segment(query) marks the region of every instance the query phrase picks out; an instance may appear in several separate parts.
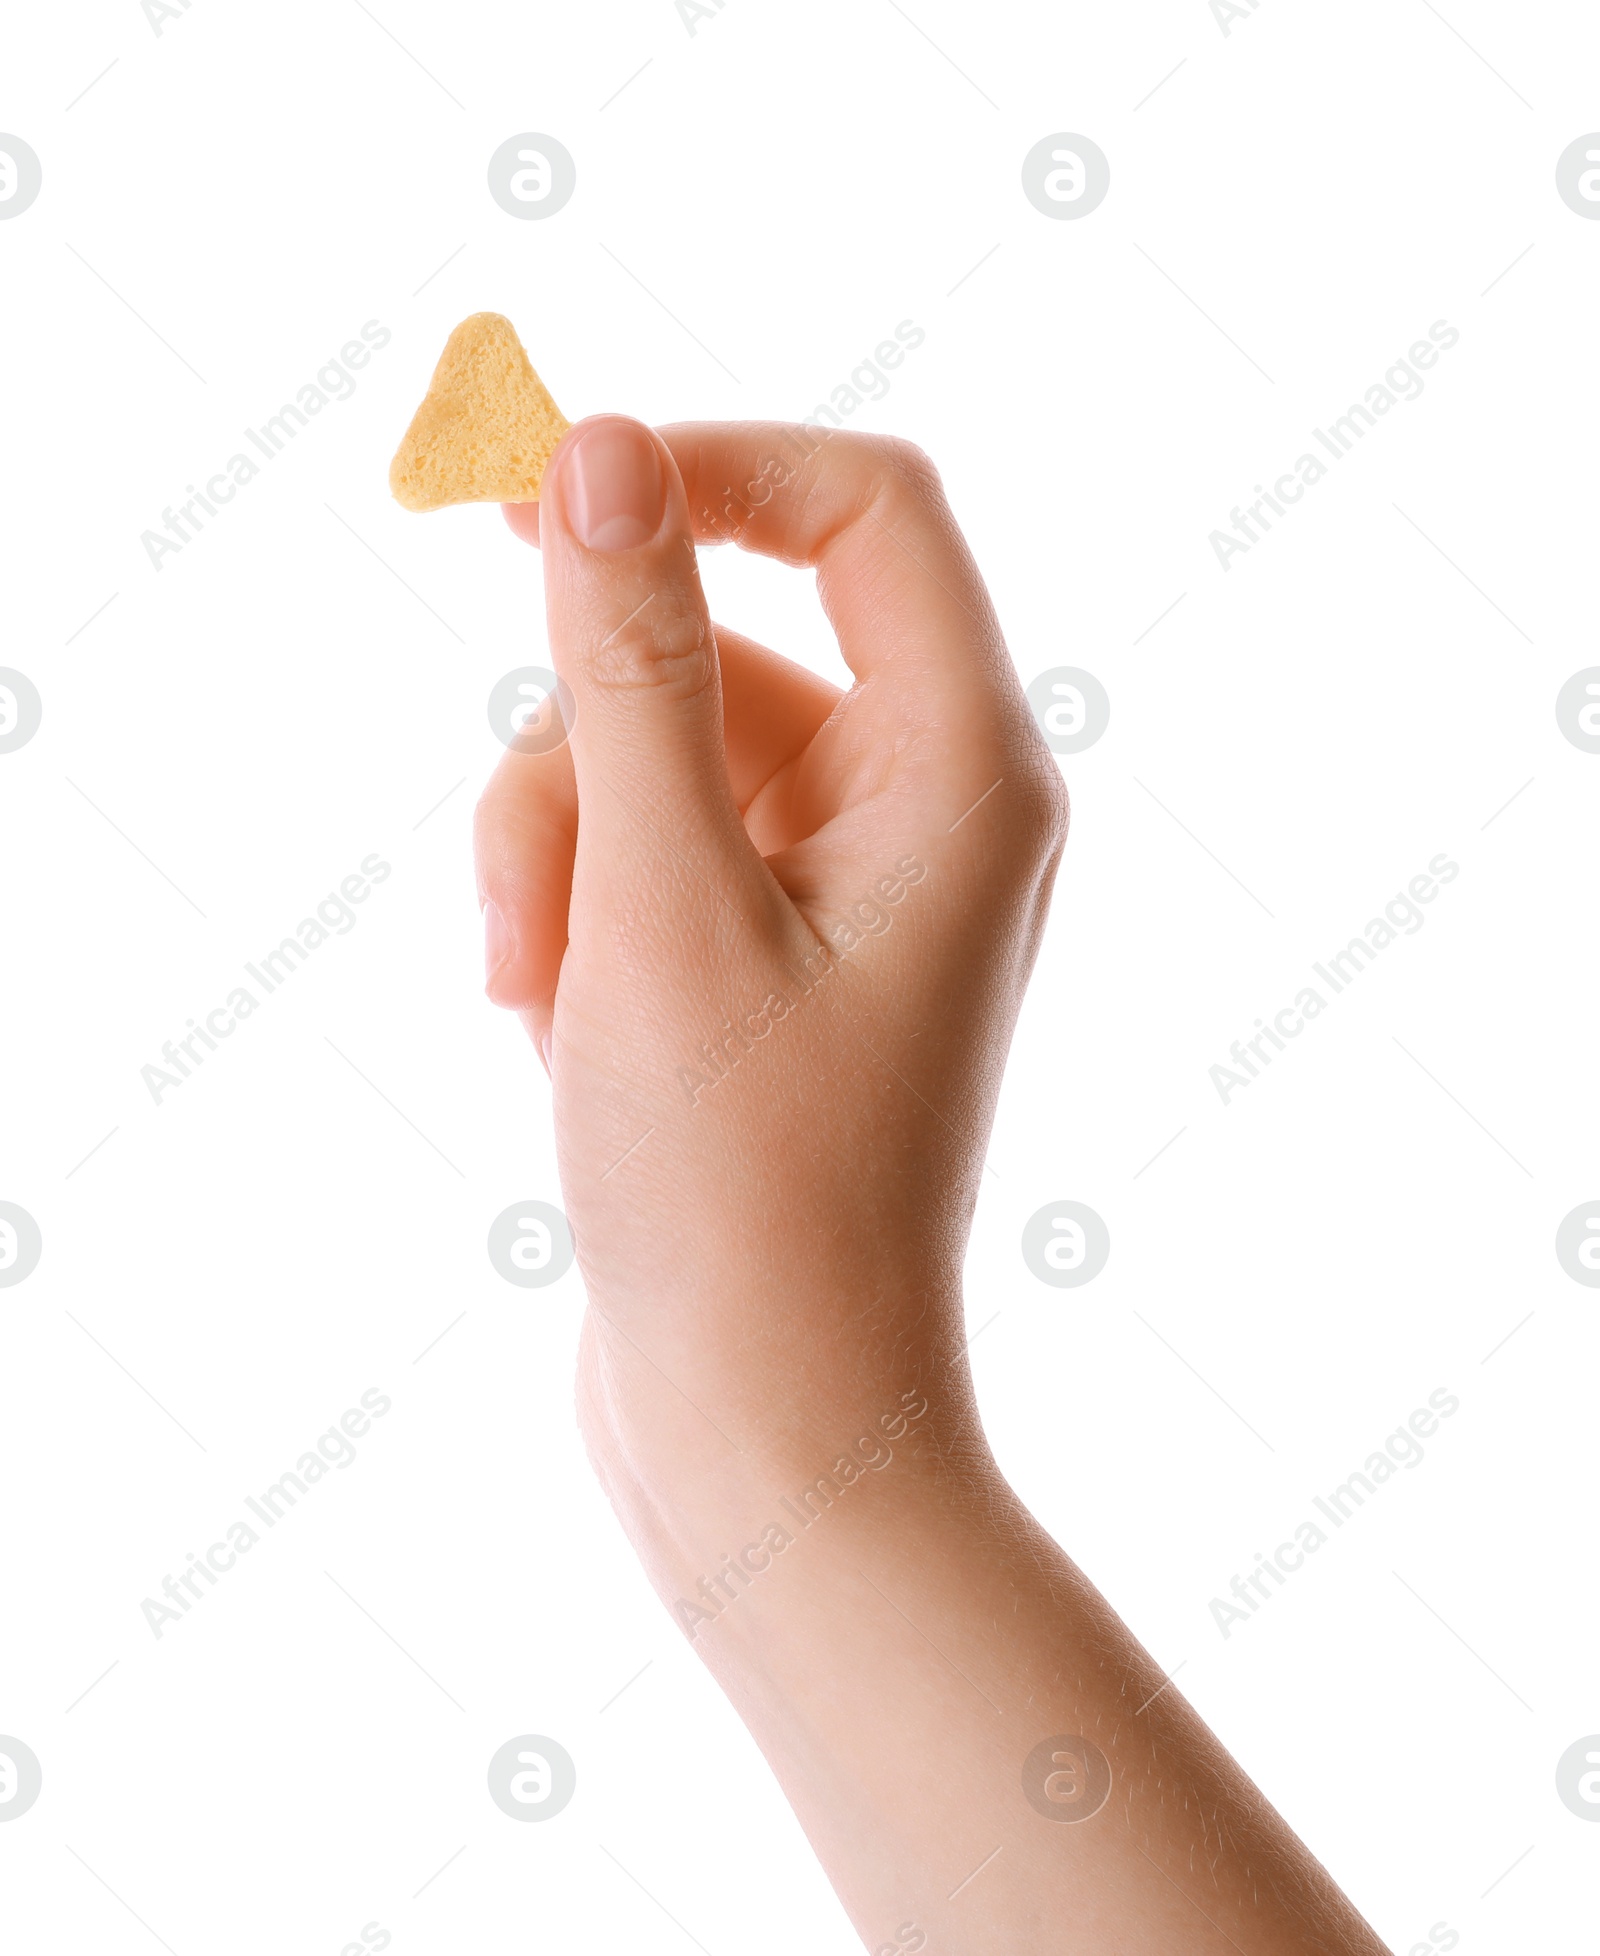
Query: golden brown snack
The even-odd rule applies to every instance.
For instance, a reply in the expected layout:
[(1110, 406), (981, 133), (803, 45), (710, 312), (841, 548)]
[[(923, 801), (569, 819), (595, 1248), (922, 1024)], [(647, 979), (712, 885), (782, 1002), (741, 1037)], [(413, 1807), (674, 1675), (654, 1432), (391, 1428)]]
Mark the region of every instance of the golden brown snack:
[(536, 502), (544, 469), (569, 424), (530, 363), (511, 321), (496, 313), (478, 313), (461, 322), (451, 334), (423, 399), (390, 466), (390, 485), (396, 500), (419, 513), (462, 502)]

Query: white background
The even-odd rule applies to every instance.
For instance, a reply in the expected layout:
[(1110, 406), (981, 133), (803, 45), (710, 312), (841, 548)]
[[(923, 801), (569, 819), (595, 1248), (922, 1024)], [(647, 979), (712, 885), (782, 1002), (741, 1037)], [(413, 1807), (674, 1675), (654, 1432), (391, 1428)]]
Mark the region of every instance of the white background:
[[(6, 649), (44, 698), (41, 732), (0, 762), (6, 952), (1, 1194), (38, 1218), (44, 1258), (0, 1303), (0, 1725), (43, 1761), (43, 1797), (0, 1837), (6, 1944), (23, 1951), (337, 1951), (379, 1921), (397, 1950), (849, 1951), (856, 1941), (757, 1753), (644, 1583), (585, 1466), (569, 1407), (580, 1280), (514, 1290), (485, 1257), (489, 1221), (519, 1199), (557, 1200), (545, 1078), (515, 1022), (483, 1003), (469, 814), (498, 752), (484, 703), (505, 670), (546, 662), (538, 563), (485, 508), (410, 517), (389, 500), (385, 470), (451, 325), (475, 309), (506, 311), (567, 414), (802, 417), (905, 319), (928, 337), (854, 423), (909, 435), (933, 453), (993, 588), (1022, 675), (1086, 667), (1111, 694), (1110, 732), (1067, 767), (1075, 829), (1002, 1105), (968, 1267), (977, 1382), (995, 1446), (1018, 1486), (1386, 1937), (1404, 1951), (1446, 1921), (1469, 1953), (1586, 1947), (1600, 1837), (1556, 1798), (1556, 1759), (1600, 1723), (1593, 1541), (1598, 1299), (1557, 1264), (1556, 1225), (1596, 1193), (1595, 824), (1600, 762), (1561, 737), (1555, 693), (1596, 651), (1595, 336), (1600, 234), (1556, 196), (1556, 156), (1600, 122), (1600, 23), (1589, 8), (1266, 1), (1225, 35), (1205, 0), (1070, 9), (733, 0), (691, 34), (671, 0), (588, 6), (198, 0), (157, 34), (136, 0), (9, 9), (0, 36), (0, 123), (42, 157), (43, 194), (1, 231)], [(393, 1407), (330, 1478), (157, 1641), (140, 1603), (374, 1386)], [(1207, 1073), (1441, 851), (1461, 874), (1267, 1074), (1224, 1106)], [(1461, 342), (1260, 545), (1222, 570), (1206, 538), (1441, 319)], [(154, 1103), (140, 1073), (373, 851), (392, 876), (195, 1077)], [(1224, 1640), (1208, 1607), (1441, 1386), (1461, 1410), (1281, 1592)], [(139, 539), (371, 319), (392, 342), (203, 533), (154, 569)], [(839, 675), (808, 579), (712, 552), (713, 611)], [(488, 1756), (526, 1732), (555, 1736), (577, 1760), (578, 1797), (548, 1825), (516, 1826), (485, 1795)], [(547, 221), (512, 219), (486, 193), (490, 152), (524, 130), (556, 135), (577, 158), (577, 195)], [(1051, 222), (1022, 196), (1022, 156), (1057, 131), (1090, 135), (1111, 158), (1111, 195), (1085, 220)], [(1047, 1289), (1020, 1258), (1025, 1220), (1068, 1197), (1107, 1219), (1113, 1254), (1091, 1287)]]

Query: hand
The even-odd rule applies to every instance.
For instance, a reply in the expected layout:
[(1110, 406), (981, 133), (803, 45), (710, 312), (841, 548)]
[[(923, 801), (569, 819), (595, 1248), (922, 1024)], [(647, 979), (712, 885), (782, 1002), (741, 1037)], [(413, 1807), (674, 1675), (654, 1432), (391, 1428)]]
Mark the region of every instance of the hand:
[[(580, 1352), (579, 1413), (596, 1468), (655, 1586), (760, 1743), (868, 1947), (899, 1952), (1119, 1951), (1119, 1956), (1383, 1956), (1379, 1942), (997, 1472), (974, 1409), (962, 1333), (960, 1268), (1002, 1069), (1067, 827), (1066, 797), (1019, 689), (985, 590), (924, 456), (896, 442), (776, 426), (645, 428), (606, 416), (572, 430), (547, 471), (539, 508), (509, 510), (513, 528), (542, 546), (552, 655), (574, 707), (569, 740), (544, 753), (508, 753), (480, 807), (478, 854), (492, 999), (518, 1009), (551, 1069), (563, 1191), (591, 1304)], [(854, 682), (846, 695), (707, 618), (694, 544), (724, 539), (815, 571)]]
[[(511, 507), (513, 528), (541, 527), (552, 656), (577, 708), (569, 742), (543, 754), (508, 752), (479, 812), (479, 887), (487, 905), (491, 998), (518, 1009), (551, 1068), (566, 1209), (594, 1306), (722, 1422), (768, 1425), (793, 1396), (791, 1378), (755, 1361), (752, 1320), (779, 1321), (818, 1365), (885, 1405), (935, 1356), (960, 1347), (958, 1276), (996, 1094), (1066, 829), (1066, 795), (1019, 687), (986, 592), (925, 456), (899, 442), (775, 426), (647, 428), (605, 416), (572, 431), (546, 474), (541, 505)], [(857, 682), (847, 694), (708, 618), (693, 545), (732, 534), (743, 547), (817, 569), (819, 592)], [(585, 1421), (630, 1426), (637, 1407), (600, 1370), (592, 1341)]]

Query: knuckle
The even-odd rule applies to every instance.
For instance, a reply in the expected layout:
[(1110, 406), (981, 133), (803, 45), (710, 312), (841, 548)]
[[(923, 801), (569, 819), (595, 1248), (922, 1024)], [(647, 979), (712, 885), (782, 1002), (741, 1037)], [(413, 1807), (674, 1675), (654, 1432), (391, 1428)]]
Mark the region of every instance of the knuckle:
[(938, 470), (929, 454), (916, 443), (901, 437), (884, 437), (881, 446), (884, 464), (889, 471), (920, 486), (938, 488), (942, 486)]
[(867, 487), (869, 500), (908, 498), (924, 504), (942, 505), (944, 498), (942, 479), (931, 457), (918, 445), (903, 437), (866, 437), (869, 466)]
[(959, 539), (938, 470), (926, 452), (907, 440), (887, 437), (873, 440), (869, 467), (863, 478), (858, 506), (861, 511), (874, 514), (893, 528), (908, 523), (953, 546)]
[(1070, 831), (1071, 807), (1069, 790), (1058, 769), (1052, 767), (1044, 772), (1042, 779), (1044, 802), (1041, 823), (1044, 841), (1050, 854), (1059, 854), (1066, 842)]
[[(914, 508), (943, 524), (949, 521), (942, 479), (929, 454), (914, 443), (901, 437), (805, 424), (798, 433), (811, 440), (809, 458), (791, 471), (789, 498), (796, 526), (803, 532), (819, 524), (829, 535), (874, 509)], [(785, 560), (799, 564), (809, 559), (795, 555)]]
[(1052, 861), (1061, 854), (1067, 839), (1071, 817), (1070, 798), (1066, 783), (1052, 755), (1042, 751), (1029, 755), (1018, 770), (1015, 822), (1017, 835), (1031, 858), (1037, 861)]
[(935, 463), (923, 448), (906, 438), (891, 435), (841, 430), (823, 429), (824, 441), (816, 453), (826, 449), (831, 461), (826, 469), (817, 467), (815, 456), (812, 465), (813, 479), (821, 484), (838, 466), (856, 479), (860, 499), (864, 504), (884, 495), (909, 490), (933, 497), (943, 496), (943, 484)]
[(685, 594), (654, 593), (644, 603), (600, 636), (584, 662), (585, 678), (599, 691), (658, 690), (673, 698), (689, 698), (706, 689), (716, 672), (715, 640), (704, 607)]

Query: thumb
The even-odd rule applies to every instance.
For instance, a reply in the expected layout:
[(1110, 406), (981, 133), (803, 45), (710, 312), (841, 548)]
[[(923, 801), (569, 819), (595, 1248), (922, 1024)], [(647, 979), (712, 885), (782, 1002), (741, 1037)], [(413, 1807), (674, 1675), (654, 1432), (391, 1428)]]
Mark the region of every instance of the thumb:
[(724, 749), (722, 697), (715, 640), (696, 564), (686, 493), (672, 453), (647, 426), (617, 415), (583, 421), (565, 437), (541, 485), (540, 534), (552, 658), (576, 705), (571, 738), (579, 801), (579, 859), (594, 856), (625, 881), (662, 874), (665, 850), (720, 889), (751, 848), (731, 792)]

